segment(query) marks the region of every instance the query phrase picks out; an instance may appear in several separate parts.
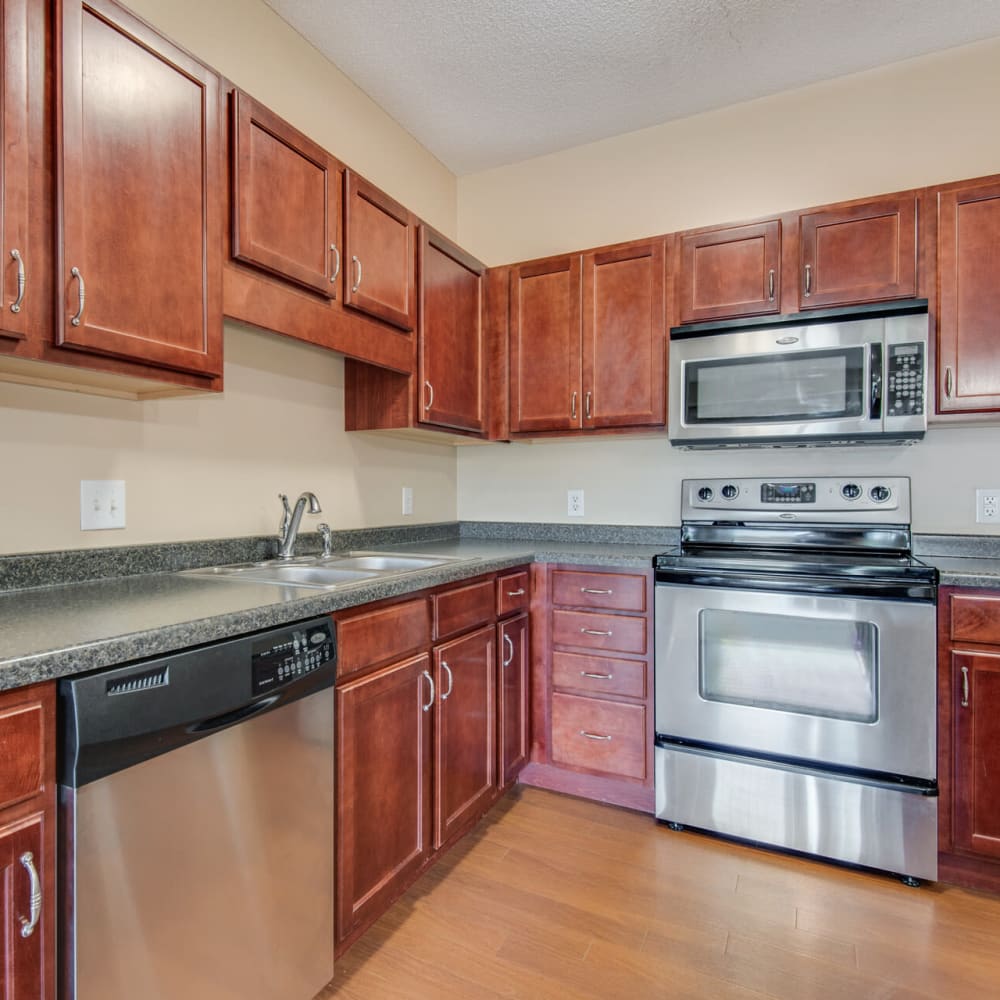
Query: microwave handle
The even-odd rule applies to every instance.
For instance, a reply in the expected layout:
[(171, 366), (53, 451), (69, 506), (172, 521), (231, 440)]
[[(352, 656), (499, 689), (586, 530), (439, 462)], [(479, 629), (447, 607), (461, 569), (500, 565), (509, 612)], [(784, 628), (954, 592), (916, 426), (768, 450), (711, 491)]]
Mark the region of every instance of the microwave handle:
[(883, 349), (881, 343), (871, 343), (870, 348), (870, 419), (875, 420), (881, 420), (882, 414), (883, 386)]

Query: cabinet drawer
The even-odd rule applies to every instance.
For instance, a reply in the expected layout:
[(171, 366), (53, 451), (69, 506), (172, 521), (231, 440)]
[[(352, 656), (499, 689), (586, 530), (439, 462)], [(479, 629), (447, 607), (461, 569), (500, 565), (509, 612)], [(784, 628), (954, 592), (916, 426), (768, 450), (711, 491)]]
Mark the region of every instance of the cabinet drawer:
[(0, 761), (4, 762), (0, 770), (0, 809), (32, 797), (42, 791), (45, 729), (44, 709), (41, 701), (20, 699), (15, 694), (0, 701)]
[(566, 694), (555, 693), (552, 697), (552, 758), (555, 763), (642, 780), (646, 779), (646, 707), (639, 705), (631, 705)]
[(342, 678), (365, 669), (390, 663), (426, 649), (430, 644), (430, 627), (427, 602), (424, 598), (336, 618), (338, 658), (338, 677)]
[(1000, 644), (1000, 596), (966, 595), (957, 594), (952, 597), (951, 608), (951, 637), (955, 640), (991, 644)]
[(646, 685), (647, 665), (645, 661), (625, 660), (608, 657), (586, 656), (563, 652), (553, 652), (552, 687), (574, 690), (589, 695), (601, 696), (609, 694), (641, 699), (646, 698)]
[(530, 601), (529, 574), (526, 570), (517, 573), (502, 575), (497, 579), (497, 617), (503, 617), (518, 611), (528, 609)]
[(589, 649), (614, 651), (644, 655), (647, 651), (647, 620), (643, 617), (616, 615), (605, 615), (588, 612), (575, 612), (556, 609), (552, 614), (553, 627), (552, 640), (555, 645), (584, 647)]
[(456, 588), (440, 594), (433, 595), (434, 634), (437, 639), (467, 630), (494, 620), (495, 616), (495, 600), (494, 581), (487, 580)]
[(592, 572), (555, 570), (552, 575), (552, 599), (554, 604), (568, 606), (646, 612), (646, 579), (644, 575), (596, 573)]

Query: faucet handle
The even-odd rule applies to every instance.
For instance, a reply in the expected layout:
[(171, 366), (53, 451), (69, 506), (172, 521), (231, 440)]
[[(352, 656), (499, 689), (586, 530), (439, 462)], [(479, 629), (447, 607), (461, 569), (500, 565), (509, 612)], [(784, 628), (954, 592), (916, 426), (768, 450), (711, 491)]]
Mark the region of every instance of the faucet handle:
[(289, 503), (288, 496), (280, 492), (278, 496), (283, 506), (283, 510), (282, 519), (279, 528), (279, 535), (282, 540), (286, 538), (291, 519), (291, 509)]
[(325, 522), (317, 525), (317, 530), (321, 536), (323, 544), (322, 555), (325, 559), (332, 554), (332, 533), (329, 525)]

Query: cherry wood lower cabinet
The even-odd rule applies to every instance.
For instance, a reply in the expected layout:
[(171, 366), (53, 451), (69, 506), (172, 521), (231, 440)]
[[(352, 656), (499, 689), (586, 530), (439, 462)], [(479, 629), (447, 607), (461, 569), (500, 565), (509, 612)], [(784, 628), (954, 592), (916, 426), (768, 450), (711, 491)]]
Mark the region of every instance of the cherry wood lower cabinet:
[(55, 692), (53, 683), (20, 689), (0, 695), (0, 922), (0, 948), (2, 952), (0, 995), (5, 1000), (53, 1000), (55, 993), (55, 940), (57, 916), (55, 902)]
[(504, 788), (512, 784), (528, 761), (530, 742), (528, 701), (530, 680), (530, 654), (528, 614), (522, 613), (498, 625), (500, 672), (498, 687), (499, 716), (498, 733), (499, 785)]

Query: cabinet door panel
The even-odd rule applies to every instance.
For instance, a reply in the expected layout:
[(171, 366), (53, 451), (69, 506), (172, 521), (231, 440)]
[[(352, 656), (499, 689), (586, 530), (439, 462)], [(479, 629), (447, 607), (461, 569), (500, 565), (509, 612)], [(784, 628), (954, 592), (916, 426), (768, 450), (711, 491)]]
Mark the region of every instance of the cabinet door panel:
[(58, 160), (61, 253), (58, 271), (58, 344), (200, 374), (221, 374), (221, 282), (222, 206), (219, 86), (216, 76), (119, 8), (102, 0), (64, 0), (57, 6), (61, 17), (60, 109), (62, 125)]
[(1000, 233), (1000, 184), (939, 193), (938, 266), (939, 270), (938, 409), (941, 413), (1000, 409)]
[(952, 695), (955, 715), (954, 776), (954, 844), (957, 849), (1000, 858), (1000, 785), (995, 776), (995, 765), (1000, 756), (1000, 655), (956, 653), (952, 656)]
[(436, 822), (435, 847), (441, 847), (456, 831), (486, 808), (496, 786), (496, 702), (495, 626), (489, 626), (434, 649), (435, 679), (438, 708), (436, 754)]
[(425, 654), (345, 684), (337, 688), (337, 807), (336, 830), (337, 856), (337, 938), (343, 941), (355, 927), (377, 917), (429, 856), (431, 849), (431, 725), (434, 712), (423, 708), (429, 703), (430, 686), (424, 676), (431, 663)]
[(0, 943), (3, 965), (0, 974), (0, 995), (6, 1000), (32, 1000), (51, 995), (52, 984), (46, 988), (43, 961), (46, 926), (54, 917), (55, 900), (43, 890), (38, 920), (28, 937), (22, 937), (22, 927), (31, 920), (31, 867), (47, 889), (53, 882), (45, 880), (43, 814), (36, 814), (0, 829), (0, 917), (2, 932)]
[(805, 309), (897, 298), (913, 297), (916, 291), (916, 200), (913, 195), (802, 215), (800, 219), (801, 263), (800, 308)]
[(528, 712), (529, 666), (528, 614), (521, 614), (498, 626), (500, 641), (500, 665), (499, 784), (504, 787), (511, 783), (527, 762), (529, 750), (529, 717)]
[(320, 147), (243, 92), (234, 91), (233, 104), (235, 146), (233, 160), (233, 256), (330, 298), (335, 298), (340, 268), (339, 247), (340, 197), (338, 164)]
[(345, 304), (407, 331), (414, 330), (416, 318), (416, 258), (415, 225), (408, 211), (373, 185), (347, 169), (345, 203), (346, 256), (344, 261)]
[(422, 225), (420, 267), (421, 306), (419, 312), (419, 356), (418, 367), (420, 384), (418, 420), (423, 423), (483, 432), (485, 425), (485, 376), (483, 327), (484, 313), (485, 267), (428, 227)]
[(665, 422), (666, 340), (665, 317), (665, 246), (662, 240), (586, 255), (583, 260), (583, 427), (659, 426)]
[(511, 272), (510, 330), (511, 343), (510, 404), (510, 430), (514, 433), (578, 428), (582, 426), (583, 402), (581, 398), (581, 258), (573, 256), (513, 268)]
[(682, 236), (679, 286), (681, 323), (690, 323), (716, 319), (776, 313), (780, 306), (780, 263), (781, 241), (780, 220)]

